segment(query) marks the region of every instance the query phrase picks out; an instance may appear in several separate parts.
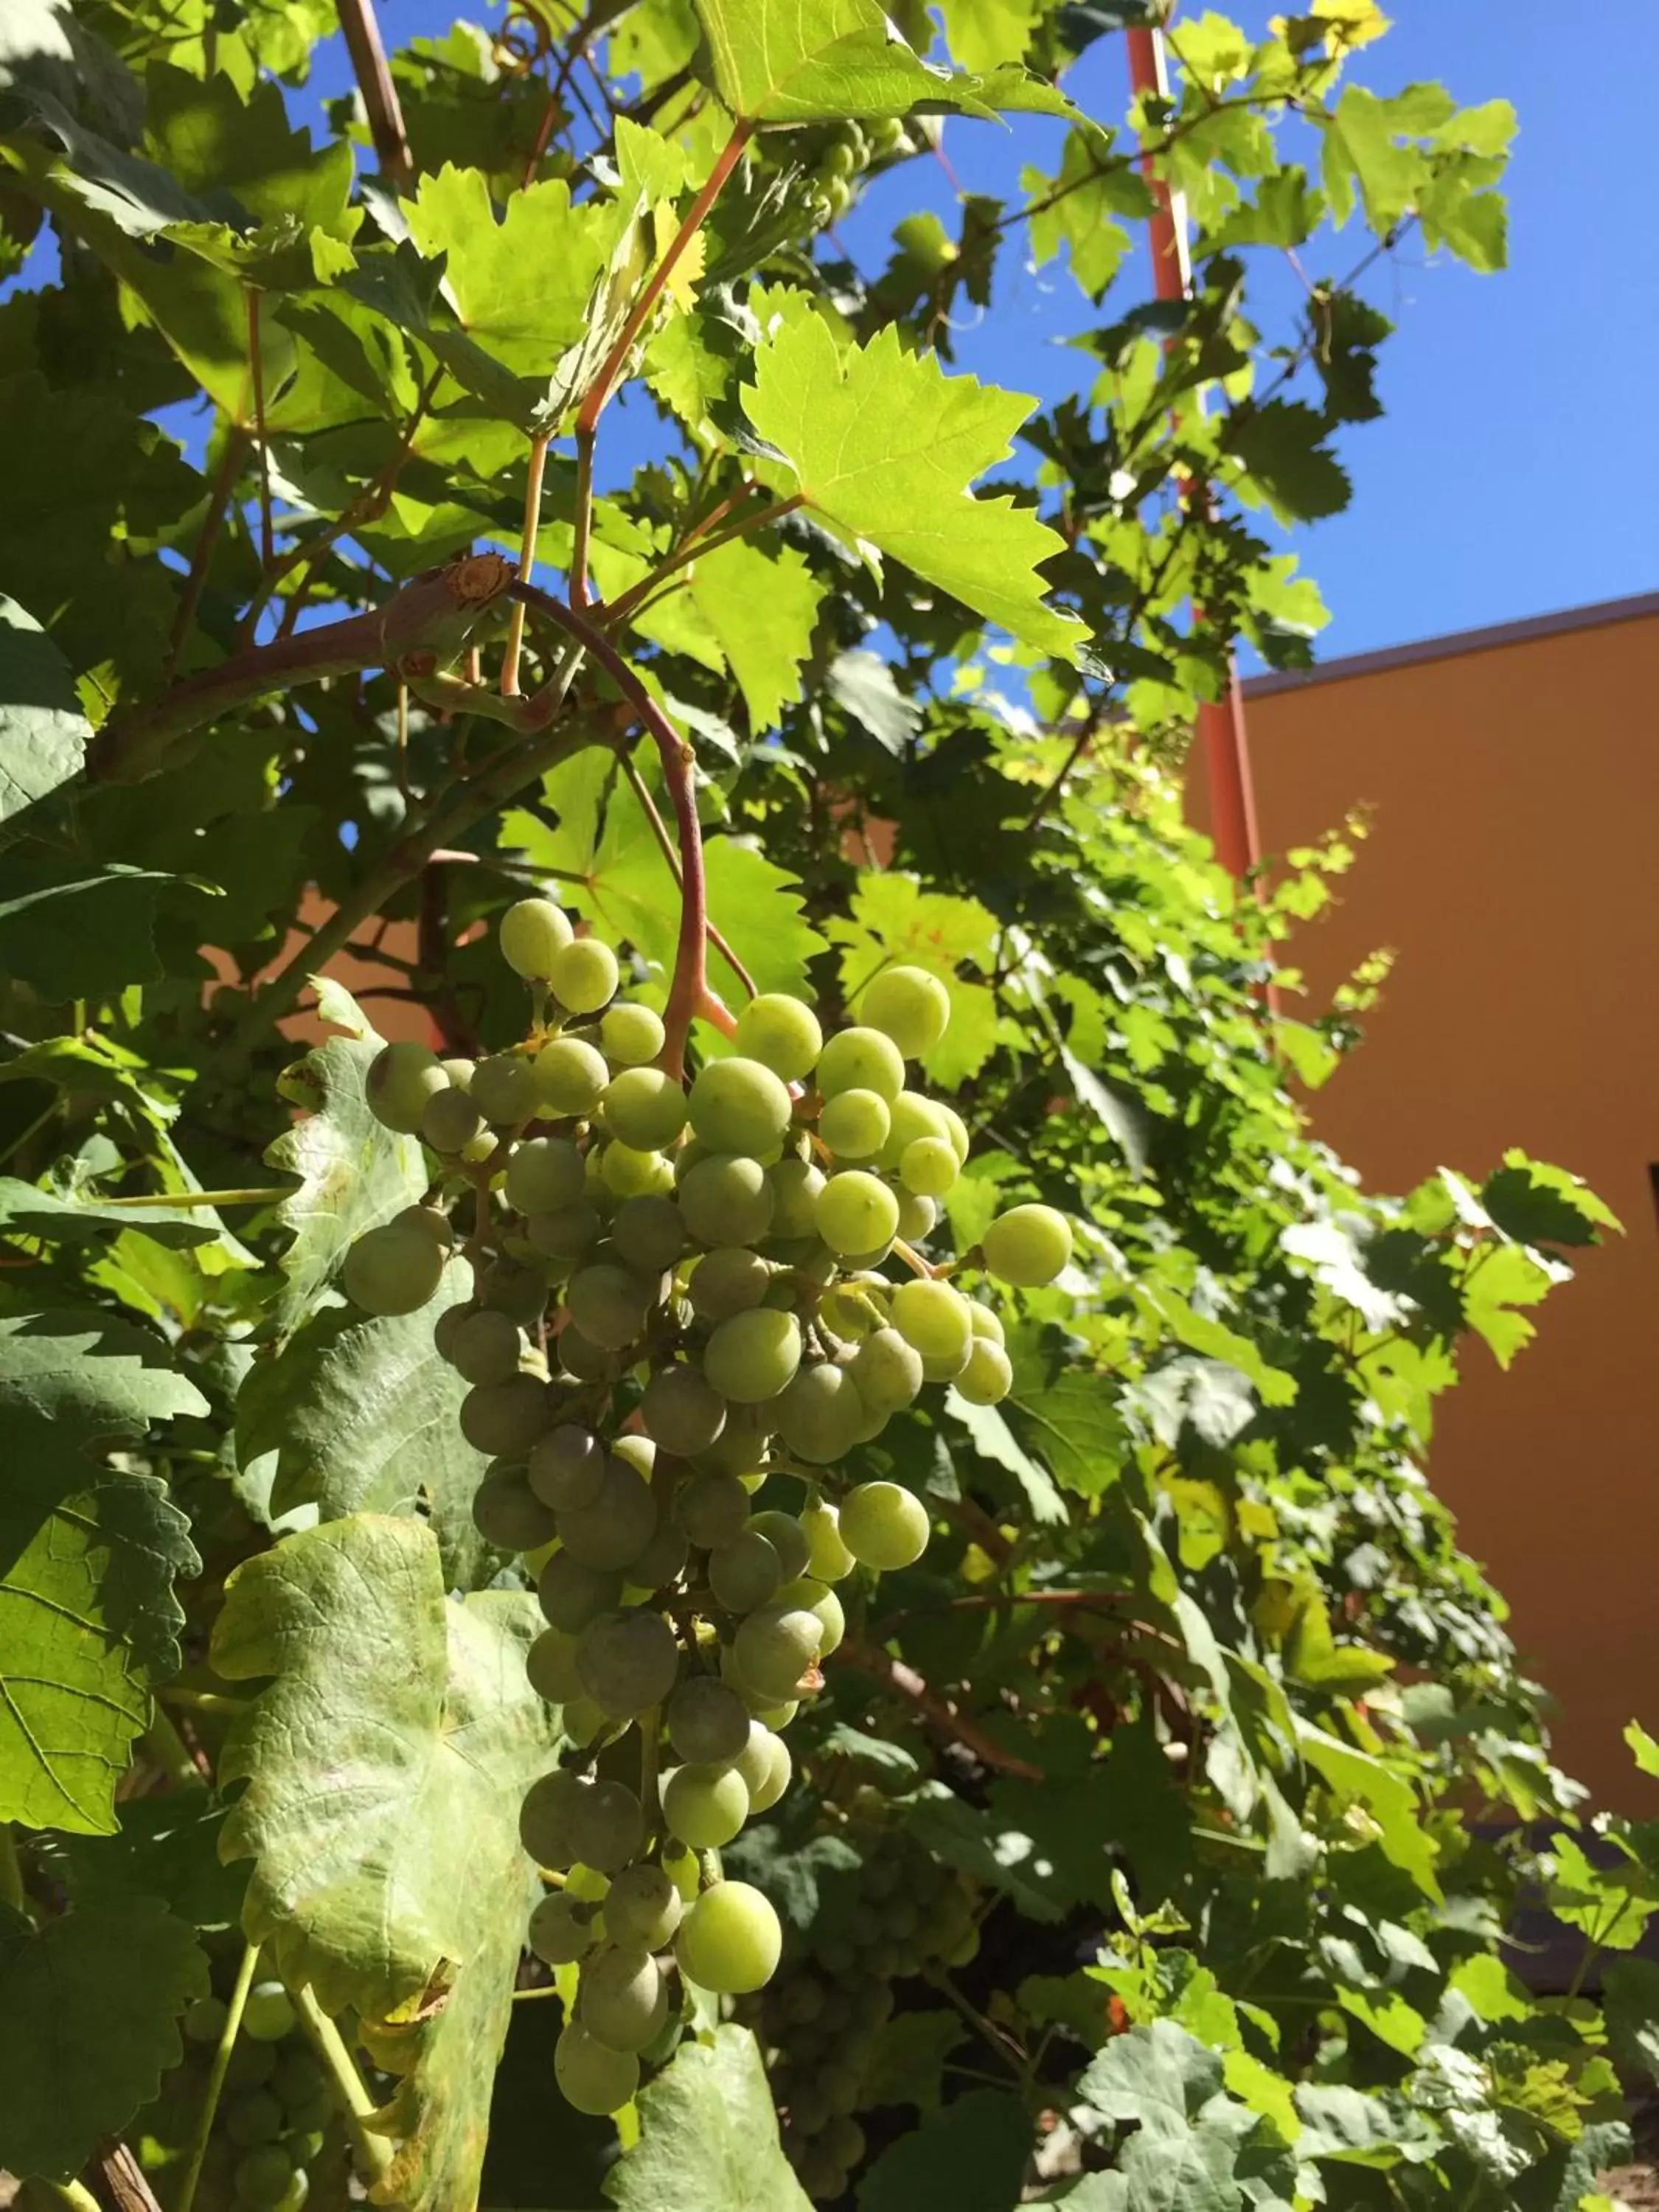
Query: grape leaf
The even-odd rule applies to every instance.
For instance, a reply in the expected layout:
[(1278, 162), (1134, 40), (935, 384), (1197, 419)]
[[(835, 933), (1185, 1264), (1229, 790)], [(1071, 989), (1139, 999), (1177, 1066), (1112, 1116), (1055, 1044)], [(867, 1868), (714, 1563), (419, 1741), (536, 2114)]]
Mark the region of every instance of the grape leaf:
[(79, 706), (64, 658), (31, 615), (9, 598), (0, 594), (0, 824), (12, 819), (69, 781), (77, 771), (92, 732)]
[(425, 1500), (438, 1538), (448, 1587), (474, 1588), (489, 1580), (501, 1561), (472, 1526), (470, 1504), (487, 1462), (460, 1435), (458, 1413), (467, 1386), (434, 1349), (432, 1329), (440, 1315), (471, 1295), (468, 1270), (452, 1264), (434, 1301), (409, 1316), (371, 1318), (352, 1310), (331, 1309), (313, 1315), (273, 1354), (252, 1366), (236, 1401), (236, 1447), (245, 1478), (252, 1462), (268, 1452), (277, 1456), (268, 1504), (274, 1517), (313, 1503), (326, 1522), (356, 1511), (414, 1514)]
[(1068, 1364), (1063, 1343), (1055, 1332), (1024, 1324), (1009, 1334), (1007, 1347), (1013, 1370), (1013, 1385), (1001, 1408), (1005, 1421), (1019, 1446), (1044, 1462), (1061, 1486), (1081, 1497), (1096, 1497), (1117, 1480), (1129, 1446), (1125, 1426), (1101, 1376)]
[(224, 1802), (208, 1790), (181, 1789), (125, 1801), (118, 1808), (119, 1832), (94, 1838), (70, 1836), (53, 1838), (53, 1855), (78, 1905), (118, 1905), (137, 1898), (161, 1900), (177, 1916), (200, 1929), (220, 1929), (237, 1924), (246, 1886), (246, 1863), (228, 1866), (218, 1858), (218, 1843), (227, 1810)]
[(133, 1896), (78, 1907), (36, 1928), (10, 1905), (0, 1903), (0, 2075), (7, 2087), (0, 2104), (0, 2165), (14, 2173), (69, 2180), (82, 2167), (100, 2137), (118, 2133), (157, 2092), (162, 2075), (181, 2057), (177, 2018), (189, 2002), (209, 1991), (208, 1962), (192, 1929), (152, 1897)]
[(606, 2177), (605, 2196), (622, 2212), (810, 2212), (810, 2204), (779, 2147), (772, 2097), (758, 2046), (748, 2029), (729, 2023), (714, 2029), (711, 2039), (683, 2042), (668, 2067), (641, 2093), (639, 2140)]
[(98, 1835), (114, 1832), (113, 1789), (134, 1737), (149, 1724), (151, 1686), (177, 1670), (182, 1613), (172, 1592), (174, 1577), (199, 1571), (185, 1520), (155, 1478), (100, 1465), (87, 1447), (137, 1443), (155, 1421), (208, 1412), (207, 1401), (167, 1364), (164, 1346), (147, 1333), (97, 1313), (40, 1312), (0, 1317), (0, 1462), (8, 1471), (0, 1505), (0, 1818)]
[[(1248, 2198), (1239, 2162), (1261, 2124), (1253, 2110), (1228, 2096), (1223, 2087), (1223, 2057), (1171, 2020), (1159, 2019), (1134, 2027), (1107, 2045), (1081, 2078), (1078, 2096), (1118, 2125), (1134, 2124), (1117, 2154), (1118, 2192), (1103, 2200), (1127, 2212), (1160, 2212), (1172, 2205), (1202, 2207), (1205, 2212), (1242, 2212), (1247, 2203), (1261, 2201), (1254, 2186)], [(1294, 2195), (1294, 2173), (1288, 2159), (1272, 2160), (1283, 2202)], [(1259, 2151), (1250, 2160), (1251, 2172), (1260, 2174), (1262, 2162)]]
[(945, 2063), (966, 2038), (967, 2031), (956, 2013), (942, 2010), (899, 2013), (883, 2025), (865, 2070), (860, 2102), (867, 2107), (910, 2103), (924, 2114), (939, 2111), (943, 2100), (942, 2073)]
[(1064, 550), (1062, 539), (1008, 495), (975, 501), (967, 490), (971, 480), (1008, 454), (1010, 439), (1036, 403), (964, 377), (947, 378), (933, 357), (907, 353), (890, 325), (866, 345), (841, 349), (825, 321), (809, 316), (787, 324), (756, 353), (754, 384), (743, 391), (744, 406), (755, 428), (788, 459), (806, 501), (854, 539), (866, 539), (1036, 649), (1069, 659), (1085, 633), (1077, 620), (1045, 606), (1036, 566)]
[(891, 2144), (865, 2173), (857, 2198), (859, 2212), (1006, 2212), (1018, 2203), (1032, 2142), (1032, 2126), (1020, 2098), (1007, 2092), (979, 2087), (956, 2100)]
[[(163, 973), (154, 937), (157, 903), (172, 890), (216, 896), (214, 887), (195, 878), (115, 864), (93, 875), (29, 884), (16, 896), (0, 902), (0, 967), (54, 1003), (111, 995), (133, 983), (156, 981)], [(31, 865), (27, 878), (40, 872)]]
[(774, 558), (748, 542), (735, 540), (696, 562), (690, 589), (691, 599), (710, 627), (742, 691), (755, 733), (775, 726), (782, 708), (800, 697), (800, 668), (810, 650), (814, 623), (825, 592), (797, 549), (784, 545)]
[(349, 1036), (331, 1037), (285, 1073), (277, 1086), (290, 1102), (307, 1109), (306, 1116), (266, 1150), (265, 1164), (302, 1177), (302, 1186), (280, 1205), (279, 1217), (295, 1234), (280, 1263), (288, 1282), (276, 1302), (278, 1321), (290, 1328), (313, 1310), (357, 1237), (423, 1197), (427, 1176), (418, 1140), (387, 1131), (369, 1112), (364, 1089), (366, 1073), (383, 1042), (341, 986), (313, 978), (325, 1020), (349, 1030)]

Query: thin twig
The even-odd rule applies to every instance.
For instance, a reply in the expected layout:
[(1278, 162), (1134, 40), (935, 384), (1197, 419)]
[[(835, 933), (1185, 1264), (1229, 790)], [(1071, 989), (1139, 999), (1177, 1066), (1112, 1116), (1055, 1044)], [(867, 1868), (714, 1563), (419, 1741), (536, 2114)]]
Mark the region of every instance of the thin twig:
[(865, 1639), (848, 1636), (839, 1648), (837, 1658), (877, 1680), (911, 1707), (933, 1732), (971, 1752), (987, 1767), (1024, 1780), (1042, 1781), (1042, 1770), (1015, 1754), (1005, 1751), (972, 1720), (933, 1689), (915, 1669)]
[(397, 188), (405, 187), (412, 179), (413, 164), (397, 91), (387, 62), (371, 0), (337, 0), (337, 12), (342, 31), (366, 112), (370, 134), (382, 173)]
[(200, 604), (213, 550), (219, 538), (235, 482), (248, 448), (247, 434), (234, 422), (228, 423), (222, 453), (208, 495), (207, 506), (198, 536), (170, 636), (162, 671), (163, 681), (171, 684)]
[(650, 574), (607, 605), (603, 617), (607, 627), (613, 627), (681, 568), (793, 513), (805, 504), (805, 494), (797, 494), (764, 507), (709, 538), (699, 539), (697, 531), (690, 532), (678, 548)]
[[(520, 546), (516, 574), (520, 581), (532, 580), (540, 520), (546, 457), (551, 432), (533, 438), (530, 448)], [(515, 601), (511, 611), (508, 633), (499, 685), (502, 696), (518, 696), (520, 690), (519, 673), (526, 616), (524, 603)]]
[(270, 571), (275, 562), (274, 526), (271, 507), (268, 445), (266, 438), (261, 333), (261, 294), (257, 287), (248, 286), (246, 293), (246, 320), (257, 447), (260, 526), (260, 557), (262, 570)]

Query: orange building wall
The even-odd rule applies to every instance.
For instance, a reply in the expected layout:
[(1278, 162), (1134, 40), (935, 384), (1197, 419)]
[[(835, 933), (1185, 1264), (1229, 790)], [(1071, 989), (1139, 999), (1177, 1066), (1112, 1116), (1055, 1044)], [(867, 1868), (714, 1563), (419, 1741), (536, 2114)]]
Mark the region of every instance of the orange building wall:
[(1615, 1210), (1627, 1233), (1583, 1255), (1578, 1278), (1546, 1303), (1539, 1335), (1506, 1375), (1474, 1344), (1462, 1386), (1443, 1399), (1430, 1468), (1437, 1488), (1459, 1515), (1463, 1539), (1512, 1603), (1512, 1631), (1535, 1673), (1560, 1702), (1557, 1755), (1606, 1802), (1649, 1809), (1619, 1735), (1633, 1714), (1659, 1726), (1659, 1233), (1649, 1164), (1659, 1162), (1659, 604), (1641, 616), (1468, 650), (1275, 688), (1249, 698), (1249, 720), (1264, 851), (1309, 841), (1358, 805), (1374, 809), (1371, 831), (1331, 914), (1301, 932), (1288, 957), (1307, 972), (1313, 1010), (1368, 952), (1388, 945), (1398, 957), (1361, 1049), (1310, 1103), (1315, 1127), (1378, 1188), (1405, 1190), (1443, 1164), (1484, 1173), (1511, 1144), (1580, 1173)]

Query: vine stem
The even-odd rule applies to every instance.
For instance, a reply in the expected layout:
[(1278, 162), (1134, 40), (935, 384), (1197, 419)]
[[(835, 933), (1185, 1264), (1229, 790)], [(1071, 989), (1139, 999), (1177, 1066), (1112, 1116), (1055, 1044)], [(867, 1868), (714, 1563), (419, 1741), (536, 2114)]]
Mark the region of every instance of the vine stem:
[(228, 424), (219, 462), (210, 488), (206, 509), (192, 551), (191, 563), (171, 632), (162, 672), (164, 680), (171, 683), (198, 609), (212, 553), (221, 532), (234, 487), (249, 446), (247, 434), (234, 422)]
[[(333, 2078), (347, 2109), (347, 2125), (360, 2158), (376, 2179), (386, 2173), (392, 2162), (392, 2148), (385, 2138), (370, 2124), (377, 2109), (336, 2023), (322, 2008), (308, 1987), (289, 1993), (295, 2008)], [(178, 2212), (188, 2212), (183, 2205)]]
[[(618, 759), (623, 775), (635, 795), (678, 886), (682, 881), (678, 854), (653, 799), (629, 752), (619, 750)], [(708, 942), (727, 962), (750, 1000), (758, 995), (757, 987), (750, 971), (710, 917), (705, 919)], [(735, 1031), (735, 1021), (726, 1034)]]
[(189, 2161), (174, 2212), (191, 2212), (228, 2066), (260, 1954), (260, 1946), (251, 1942), (246, 1945), (223, 2026), (209, 2073), (203, 2106), (198, 2120)]
[(383, 173), (397, 186), (405, 185), (411, 180), (413, 166), (396, 87), (390, 72), (371, 0), (337, 0), (338, 20), (368, 118), (371, 137)]

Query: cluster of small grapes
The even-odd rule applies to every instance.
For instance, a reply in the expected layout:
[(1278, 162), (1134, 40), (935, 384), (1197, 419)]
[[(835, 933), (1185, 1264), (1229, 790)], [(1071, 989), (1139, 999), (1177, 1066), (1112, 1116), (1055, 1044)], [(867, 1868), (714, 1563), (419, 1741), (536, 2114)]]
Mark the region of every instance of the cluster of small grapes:
[[(935, 1382), (989, 1405), (1012, 1385), (1001, 1323), (900, 1240), (927, 1241), (968, 1152), (968, 1133), (955, 1111), (906, 1087), (906, 1060), (936, 1044), (950, 1016), (945, 987), (915, 968), (886, 969), (865, 992), (859, 1024), (824, 1039), (811, 1007), (781, 994), (757, 997), (736, 1021), (732, 1056), (707, 1059), (689, 1085), (664, 1067), (665, 1028), (647, 1006), (615, 1000), (617, 958), (545, 900), (527, 899), (501, 919), (502, 955), (533, 989), (533, 1034), (523, 1047), (469, 1065), (392, 1044), (372, 1065), (367, 1095), (384, 1124), (424, 1137), (447, 1177), (473, 1188), (472, 1297), (440, 1316), (435, 1344), (468, 1384), (460, 1428), (494, 1462), (476, 1495), (475, 1519), (492, 1542), (530, 1554), (548, 1627), (530, 1652), (530, 1675), (587, 1759), (542, 1778), (523, 1807), (525, 1847), (556, 1885), (533, 1917), (531, 1943), (550, 1965), (580, 1964), (578, 1996), (556, 2049), (557, 2079), (578, 2108), (609, 2113), (627, 2102), (669, 2019), (665, 1947), (692, 1984), (720, 1995), (757, 1990), (776, 1966), (781, 1932), (765, 1897), (702, 1862), (781, 1797), (792, 1772), (782, 1731), (846, 1628), (837, 1581), (914, 1564), (931, 1533), (923, 1501), (890, 1480), (844, 1485), (829, 1471)], [(447, 1216), (428, 1205), (367, 1234), (347, 1256), (346, 1292), (372, 1313), (410, 1312), (434, 1296), (448, 1259)], [(986, 1273), (1018, 1285), (1049, 1283), (1070, 1258), (1070, 1227), (1052, 1208), (1022, 1205), (997, 1218), (979, 1249)], [(641, 1788), (592, 1769), (637, 1727)], [(775, 1473), (801, 1480), (799, 1510), (754, 1511), (752, 1493)], [(896, 1284), (879, 1271), (896, 1249), (915, 1272)], [(677, 1765), (658, 1779), (663, 1736)]]
[(845, 1832), (861, 1856), (859, 1873), (839, 1885), (826, 1885), (810, 1942), (754, 2004), (752, 2014), (783, 2122), (783, 2146), (807, 2195), (830, 2203), (842, 2197), (866, 2148), (863, 2130), (853, 2116), (863, 2101), (866, 2073), (881, 2033), (896, 2008), (895, 1984), (932, 1967), (966, 1965), (979, 1947), (971, 1894), (960, 1875), (942, 1865), (898, 1827), (855, 1820)]
[[(198, 2203), (246, 2208), (246, 2212), (298, 2212), (309, 2194), (313, 2170), (324, 2154), (329, 2126), (339, 2110), (331, 2081), (296, 2028), (293, 2003), (279, 1981), (255, 1984), (247, 1996), (203, 2169)], [(189, 2006), (181, 2023), (185, 2038), (207, 2057), (221, 2041), (228, 2011), (224, 1999), (208, 1995)]]
[(831, 225), (847, 214), (854, 198), (856, 179), (873, 164), (908, 150), (910, 141), (904, 122), (895, 117), (863, 123), (848, 122), (836, 125), (823, 134), (823, 141), (811, 179), (815, 212), (820, 222)]

